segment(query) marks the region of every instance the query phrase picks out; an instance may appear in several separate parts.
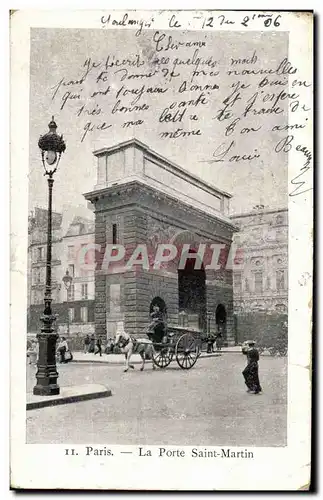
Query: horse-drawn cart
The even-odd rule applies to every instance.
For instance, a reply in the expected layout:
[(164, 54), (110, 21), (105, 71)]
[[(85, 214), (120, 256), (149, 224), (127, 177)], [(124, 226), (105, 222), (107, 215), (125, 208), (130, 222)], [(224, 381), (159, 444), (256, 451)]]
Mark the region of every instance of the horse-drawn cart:
[(201, 343), (195, 331), (180, 327), (174, 327), (176, 326), (168, 328), (165, 336), (162, 342), (158, 343), (153, 341), (154, 350), (153, 359), (154, 364), (160, 368), (165, 368), (173, 361), (174, 357), (181, 369), (191, 369), (195, 364), (199, 356), (200, 352)]

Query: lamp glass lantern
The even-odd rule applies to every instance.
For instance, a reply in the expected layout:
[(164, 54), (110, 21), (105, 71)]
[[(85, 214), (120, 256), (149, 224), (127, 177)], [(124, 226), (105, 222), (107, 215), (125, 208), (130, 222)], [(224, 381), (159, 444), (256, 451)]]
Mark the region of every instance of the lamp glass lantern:
[[(41, 150), (42, 162), (45, 171), (45, 175), (49, 175), (51, 177), (57, 169), (61, 156), (61, 154), (65, 151), (66, 147), (65, 143), (63, 139), (63, 135), (58, 135), (56, 131), (57, 130), (57, 126), (54, 120), (54, 116), (48, 125), (49, 129), (49, 132), (39, 138), (38, 145)], [(50, 167), (56, 167), (52, 169), (47, 168), (46, 164)]]

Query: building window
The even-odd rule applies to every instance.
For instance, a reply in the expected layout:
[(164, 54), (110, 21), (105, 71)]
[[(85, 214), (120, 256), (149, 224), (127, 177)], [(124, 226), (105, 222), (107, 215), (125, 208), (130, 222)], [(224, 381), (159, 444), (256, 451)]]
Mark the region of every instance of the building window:
[(117, 224), (115, 223), (113, 224), (112, 225), (112, 244), (117, 244), (118, 236), (117, 231), (118, 233), (117, 228)]
[(81, 248), (79, 254), (79, 260), (81, 264), (81, 269), (83, 264), (87, 265), (91, 264), (91, 243), (89, 246), (89, 243), (83, 243), (82, 245), (81, 243)]
[(74, 246), (68, 246), (68, 260), (74, 260), (75, 257)]
[(38, 305), (36, 304), (41, 304), (43, 300), (43, 298), (42, 293), (35, 290), (33, 296), (33, 304)]
[(263, 273), (261, 272), (257, 272), (255, 273), (254, 274), (254, 278), (255, 288), (254, 286), (255, 292), (262, 292), (263, 288)]
[(280, 270), (276, 271), (276, 284), (277, 290), (284, 290), (285, 288), (285, 273), (283, 270)]
[(41, 283), (41, 273), (40, 269), (35, 269), (34, 272), (34, 284), (38, 284)]
[(72, 264), (68, 265), (69, 276), (70, 275), (72, 277), (74, 277), (75, 272), (75, 268), (74, 264)]
[(87, 300), (88, 298), (88, 285), (86, 284), (82, 284), (81, 288), (81, 292), (82, 298), (83, 299)]
[(241, 235), (239, 234), (235, 234), (234, 237), (234, 242), (236, 245), (240, 245), (241, 243)]
[(88, 321), (88, 308), (86, 307), (81, 307), (80, 311), (81, 321), (85, 323), (89, 322)]
[(37, 248), (37, 260), (39, 261), (43, 261), (45, 257), (45, 249), (44, 247), (41, 247)]
[(237, 290), (241, 291), (242, 287), (242, 276), (241, 272), (236, 272), (234, 275), (234, 283)]
[(74, 299), (75, 292), (75, 288), (73, 284), (72, 284), (68, 290), (67, 292), (67, 296), (69, 301), (73, 301)]
[(75, 312), (74, 308), (70, 308), (68, 309), (68, 313), (69, 321), (70, 323), (74, 321), (75, 316)]

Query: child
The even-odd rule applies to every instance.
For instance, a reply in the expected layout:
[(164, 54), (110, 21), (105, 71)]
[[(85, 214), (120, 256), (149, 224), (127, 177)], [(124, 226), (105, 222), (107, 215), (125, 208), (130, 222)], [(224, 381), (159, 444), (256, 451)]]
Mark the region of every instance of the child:
[(218, 351), (220, 351), (222, 347), (222, 333), (223, 332), (219, 331), (216, 337), (216, 347)]
[(242, 373), (244, 377), (248, 390), (246, 391), (254, 394), (258, 394), (263, 391), (260, 385), (258, 369), (259, 353), (257, 349), (251, 344), (247, 352), (247, 365), (245, 369), (244, 369)]
[(30, 346), (27, 351), (27, 355), (29, 358), (29, 364), (36, 364), (38, 356), (38, 343), (34, 341), (32, 341)]

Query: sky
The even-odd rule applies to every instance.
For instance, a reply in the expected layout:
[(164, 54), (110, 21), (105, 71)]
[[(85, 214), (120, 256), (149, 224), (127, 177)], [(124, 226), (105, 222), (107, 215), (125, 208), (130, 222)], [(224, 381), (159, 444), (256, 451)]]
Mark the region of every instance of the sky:
[[(96, 183), (96, 160), (92, 151), (104, 147), (109, 147), (134, 137), (148, 145), (152, 149), (213, 185), (232, 194), (231, 213), (247, 212), (256, 205), (263, 204), (270, 209), (287, 206), (287, 159), (284, 153), (274, 153), (274, 147), (283, 136), (282, 132), (272, 132), (273, 126), (287, 123), (287, 100), (282, 101), (280, 105), (284, 112), (278, 115), (249, 116), (242, 122), (245, 127), (261, 128), (257, 133), (241, 134), (237, 128), (231, 136), (224, 136), (225, 124), (214, 118), (223, 105), (223, 100), (231, 94), (233, 86), (239, 81), (249, 87), (241, 93), (242, 99), (234, 106), (239, 117), (249, 97), (261, 91), (258, 86), (263, 77), (255, 75), (244, 77), (228, 75), (228, 70), (232, 68), (232, 59), (257, 57), (257, 62), (245, 67), (257, 69), (275, 68), (288, 53), (288, 35), (283, 32), (166, 32), (158, 31), (166, 36), (158, 46), (155, 31), (147, 30), (135, 37), (135, 30), (51, 29), (32, 28), (31, 33), (30, 76), (30, 141), (29, 208), (47, 205), (47, 194), (38, 145), (39, 136), (49, 131), (47, 126), (53, 114), (58, 126), (58, 133), (63, 134), (67, 146), (55, 177), (53, 204), (54, 210), (61, 211), (65, 205), (87, 205), (82, 193), (91, 191)], [(155, 57), (170, 57), (171, 61), (192, 57), (195, 49), (181, 45), (176, 49), (164, 50), (170, 35), (173, 43), (204, 42), (206, 46), (199, 49), (199, 54), (203, 59), (212, 58), (220, 75), (194, 78), (195, 85), (218, 84), (218, 90), (205, 91), (207, 106), (189, 106), (182, 123), (160, 123), (158, 119), (164, 109), (174, 102), (196, 99), (200, 93), (194, 90), (178, 93), (180, 83), (191, 78), (192, 66), (177, 66), (180, 76), (168, 82), (160, 72), (148, 80), (121, 80), (124, 72), (115, 73), (117, 67), (109, 67), (103, 82), (95, 83), (105, 61), (138, 58), (146, 63), (139, 69), (127, 68), (130, 73), (156, 70)], [(168, 90), (164, 93), (143, 95), (136, 104), (146, 103), (150, 108), (145, 112), (128, 114), (111, 112), (117, 99), (116, 94), (123, 84), (125, 89), (156, 85)], [(234, 154), (247, 154), (258, 153), (260, 157), (251, 161), (229, 162), (229, 153), (223, 162), (209, 163), (215, 150), (229, 144), (234, 139)], [(188, 131), (200, 128), (201, 134), (177, 139), (161, 138), (161, 132), (175, 130), (179, 126)], [(83, 83), (65, 86), (58, 83), (80, 80), (85, 71), (84, 61), (90, 60), (101, 66), (90, 71)], [(83, 141), (84, 126), (90, 120), (95, 126), (103, 122), (113, 125), (105, 130), (95, 130), (87, 133)], [(83, 104), (89, 110), (101, 108), (100, 116), (79, 115)], [(122, 126), (125, 121), (143, 119), (144, 123), (139, 126), (126, 128)], [(89, 99), (95, 90), (103, 90), (110, 86), (108, 94)], [(61, 110), (65, 92), (81, 96), (67, 101)], [(128, 107), (135, 96), (128, 94), (122, 98), (122, 104)], [(198, 122), (187, 119), (192, 112), (198, 116)], [(277, 86), (263, 92), (277, 93), (281, 90)]]

